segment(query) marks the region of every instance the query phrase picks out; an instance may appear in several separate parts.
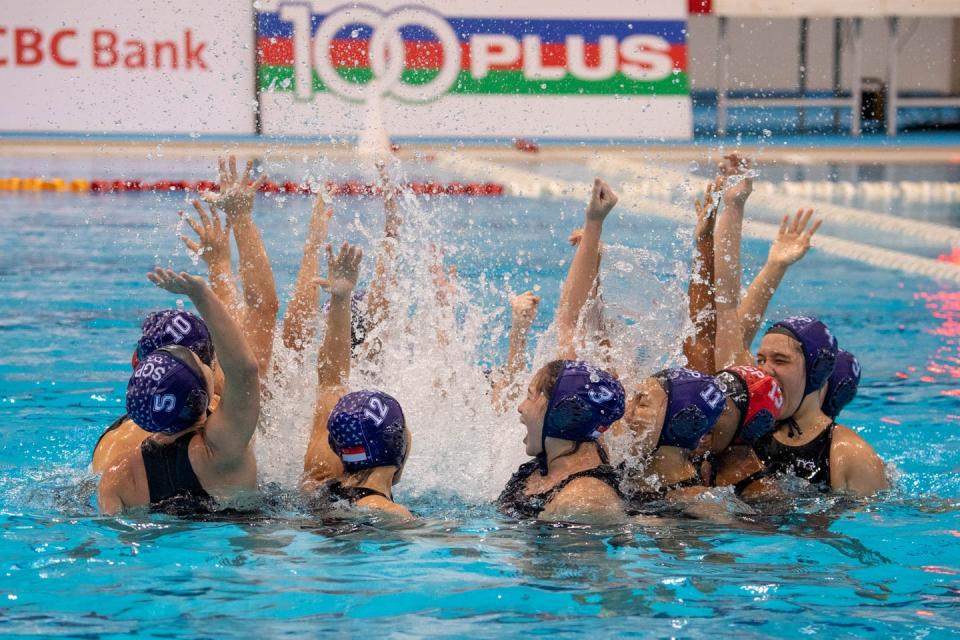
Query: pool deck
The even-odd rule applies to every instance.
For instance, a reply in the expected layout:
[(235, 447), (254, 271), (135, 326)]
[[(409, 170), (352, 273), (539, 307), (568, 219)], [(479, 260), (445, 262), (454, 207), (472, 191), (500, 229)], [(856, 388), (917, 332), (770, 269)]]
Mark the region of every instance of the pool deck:
[[(716, 158), (719, 151), (737, 149), (764, 162), (792, 164), (960, 164), (960, 131), (904, 133), (892, 139), (881, 135), (868, 135), (858, 138), (836, 135), (793, 135), (701, 137), (688, 141), (603, 141), (535, 140), (540, 150), (535, 153), (516, 150), (513, 140), (494, 139), (465, 142), (453, 139), (397, 139), (398, 156), (406, 158), (453, 150), (468, 156), (514, 160), (578, 161), (598, 153), (615, 153), (626, 159), (658, 160), (670, 162), (709, 161)], [(298, 157), (320, 153), (335, 158), (348, 158), (357, 154), (352, 139), (333, 145), (328, 139), (270, 136), (220, 136), (99, 134), (95, 135), (58, 134), (0, 133), (0, 157), (96, 156), (107, 157), (144, 157), (159, 150), (167, 157), (192, 157), (217, 155), (227, 151), (254, 156), (268, 154), (273, 158)]]

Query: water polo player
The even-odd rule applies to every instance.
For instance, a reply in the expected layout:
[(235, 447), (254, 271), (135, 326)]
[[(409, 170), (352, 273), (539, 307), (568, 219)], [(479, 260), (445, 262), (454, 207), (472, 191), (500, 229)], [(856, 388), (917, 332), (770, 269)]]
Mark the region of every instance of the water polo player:
[(623, 415), (624, 397), (622, 385), (607, 372), (576, 359), (574, 337), (578, 316), (594, 284), (602, 223), (617, 201), (617, 197), (603, 181), (596, 179), (586, 213), (583, 234), (563, 285), (555, 317), (557, 327), (559, 357), (536, 372), (518, 409), (521, 422), (528, 432), (525, 437), (526, 453), (536, 458), (521, 466), (508, 483), (497, 503), (502, 511), (514, 517), (561, 521), (603, 521), (624, 518), (618, 474), (608, 463), (605, 451), (597, 440), (603, 432)]
[(410, 518), (409, 510), (392, 502), (392, 485), (399, 481), (410, 447), (410, 437), (400, 405), (391, 395), (378, 391), (346, 392), (351, 366), (351, 300), (358, 278), (362, 253), (361, 248), (344, 243), (336, 257), (327, 245), (328, 276), (318, 282), (331, 296), (326, 317), (326, 329), (318, 358), (318, 390), (311, 434), (305, 458), (301, 489), (313, 499), (344, 500), (348, 503)]
[(202, 278), (158, 268), (147, 277), (158, 286), (170, 292), (187, 295), (205, 320), (224, 375), (223, 391), (219, 405), (208, 415), (209, 398), (214, 384), (212, 371), (192, 350), (179, 345), (168, 345), (154, 351), (138, 363), (127, 389), (127, 412), (139, 426), (155, 435), (144, 440), (139, 449), (129, 453), (104, 472), (99, 487), (98, 502), (101, 513), (115, 514), (127, 509), (149, 505), (151, 509), (187, 513), (231, 505), (240, 495), (256, 488), (256, 461), (250, 444), (260, 413), (260, 394), (257, 361), (239, 326)]
[(412, 518), (410, 511), (393, 501), (392, 488), (400, 479), (410, 448), (410, 438), (400, 404), (390, 395), (377, 391), (359, 391), (346, 394), (337, 401), (327, 420), (328, 442), (331, 449), (339, 458), (344, 470), (341, 476), (318, 487), (313, 497), (323, 499), (330, 505), (344, 505), (378, 511), (405, 518)]
[[(829, 380), (835, 369), (838, 351), (836, 340), (822, 322), (813, 318), (794, 316), (774, 324), (763, 337), (757, 356), (758, 366), (778, 380), (783, 391), (784, 401), (777, 428), (755, 446), (769, 473), (791, 473), (806, 480), (823, 491), (840, 490), (859, 495), (869, 495), (888, 487), (884, 464), (869, 445), (851, 429), (839, 424), (823, 411)], [(834, 407), (843, 405), (832, 395)]]
[[(189, 311), (168, 309), (150, 313), (141, 325), (141, 336), (132, 357), (132, 365), (135, 370), (140, 362), (157, 349), (170, 345), (179, 345), (192, 350), (202, 362), (214, 371), (214, 384), (210, 398), (211, 408), (219, 399), (219, 392), (222, 387), (222, 372), (216, 362), (210, 334), (203, 320)], [(138, 426), (126, 413), (115, 421), (102, 433), (94, 447), (91, 470), (100, 474), (130, 452), (136, 450), (150, 434)]]
[(529, 385), (526, 398), (518, 406), (521, 423), (527, 428), (524, 440), (527, 455), (536, 456), (516, 471), (497, 500), (498, 508), (510, 517), (565, 521), (593, 521), (623, 517), (623, 504), (620, 498), (618, 473), (608, 463), (605, 452), (597, 441), (602, 433), (623, 415), (624, 396), (621, 384), (606, 372), (579, 361), (555, 360), (540, 369)]

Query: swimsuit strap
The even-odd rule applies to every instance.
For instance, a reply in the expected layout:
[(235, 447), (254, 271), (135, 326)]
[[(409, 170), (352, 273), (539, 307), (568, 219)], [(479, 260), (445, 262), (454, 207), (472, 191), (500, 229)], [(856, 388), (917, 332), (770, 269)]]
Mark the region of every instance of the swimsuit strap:
[(348, 501), (352, 506), (366, 497), (375, 496), (381, 497), (392, 502), (392, 501), (386, 494), (371, 488), (360, 486), (345, 486), (339, 480), (335, 480), (328, 483), (326, 488), (328, 492), (330, 502)]
[(171, 442), (162, 444), (151, 438), (144, 440), (140, 448), (149, 489), (151, 510), (177, 514), (208, 510), (211, 497), (199, 482), (189, 458), (189, 447), (191, 440), (201, 432), (194, 431), (183, 435)]

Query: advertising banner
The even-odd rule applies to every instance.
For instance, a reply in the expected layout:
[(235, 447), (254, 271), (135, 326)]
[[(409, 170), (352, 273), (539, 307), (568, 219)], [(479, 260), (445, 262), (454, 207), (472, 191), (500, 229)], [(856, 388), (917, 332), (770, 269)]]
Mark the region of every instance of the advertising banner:
[(258, 85), (264, 134), (323, 135), (351, 138), (380, 127), (387, 136), (430, 138), (495, 138), (530, 137), (578, 139), (688, 138), (693, 133), (686, 46), (687, 0), (597, 0), (587, 3), (566, 0), (499, 3), (480, 3), (461, 0), (384, 1), (371, 5), (322, 0), (308, 1), (273, 0), (257, 2)]
[(198, 3), (192, 0), (168, 0), (158, 3), (139, 1), (87, 0), (83, 2), (35, 0), (6, 3), (0, 21), (0, 81), (5, 90), (0, 131), (118, 133), (249, 134), (255, 131), (255, 57), (251, 44), (254, 38), (253, 8), (250, 2)]

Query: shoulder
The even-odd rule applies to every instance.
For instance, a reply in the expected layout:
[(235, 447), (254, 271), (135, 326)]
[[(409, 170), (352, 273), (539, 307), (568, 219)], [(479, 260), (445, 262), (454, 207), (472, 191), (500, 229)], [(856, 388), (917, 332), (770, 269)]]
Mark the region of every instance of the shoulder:
[(98, 490), (98, 500), (100, 511), (104, 513), (113, 514), (117, 513), (125, 507), (134, 506), (145, 503), (142, 498), (143, 494), (147, 495), (146, 502), (149, 502), (149, 492), (146, 486), (146, 477), (139, 448), (124, 456), (115, 463), (103, 471)]
[(831, 482), (834, 488), (848, 490), (864, 495), (868, 495), (888, 487), (884, 463), (869, 444), (860, 436), (848, 427), (837, 424), (834, 430), (830, 453), (830, 462), (833, 470)]
[(831, 446), (831, 456), (839, 454), (843, 456), (872, 457), (878, 457), (873, 449), (861, 436), (851, 429), (843, 425), (837, 424), (834, 428)]
[(378, 495), (372, 495), (364, 498), (357, 502), (357, 506), (370, 510), (375, 510), (388, 515), (395, 519), (402, 520), (411, 520), (415, 518), (410, 511), (402, 505), (398, 504)]
[(540, 518), (544, 520), (580, 522), (592, 522), (616, 520), (623, 516), (623, 503), (616, 491), (605, 482), (596, 478), (585, 477), (573, 480), (553, 497), (542, 512)]

